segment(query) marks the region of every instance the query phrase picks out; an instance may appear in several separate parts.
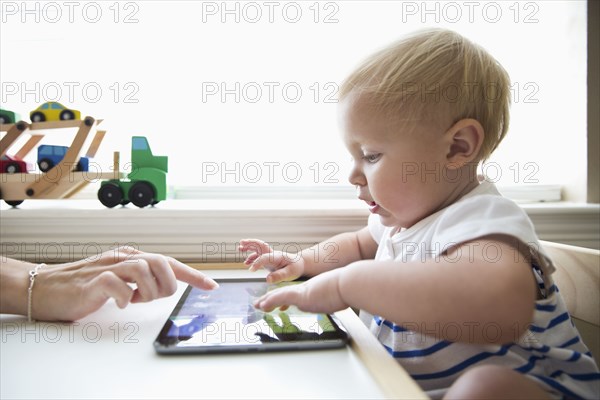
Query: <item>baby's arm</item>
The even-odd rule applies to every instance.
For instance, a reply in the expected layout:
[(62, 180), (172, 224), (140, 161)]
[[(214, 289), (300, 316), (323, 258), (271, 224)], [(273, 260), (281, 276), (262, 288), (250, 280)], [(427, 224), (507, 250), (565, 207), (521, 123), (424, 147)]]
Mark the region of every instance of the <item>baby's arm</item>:
[(460, 329), (461, 341), (484, 343), (488, 342), (503, 343), (515, 341), (527, 328), (532, 319), (537, 290), (530, 263), (518, 250), (519, 246), (516, 241), (506, 237), (487, 236), (458, 246), (437, 260), (431, 259), (424, 262), (407, 263), (400, 266), (387, 263), (355, 263), (347, 268), (339, 279), (340, 294), (347, 304), (360, 308), (404, 326), (408, 329), (426, 333), (430, 331), (437, 332), (436, 336), (450, 340), (457, 335), (456, 329)]
[(529, 262), (518, 251), (518, 243), (506, 237), (490, 236), (459, 245), (438, 259), (431, 258), (423, 262), (377, 261), (358, 261), (342, 269), (323, 274), (300, 285), (281, 289), (271, 292), (256, 301), (255, 306), (267, 310), (280, 306), (295, 305), (304, 310), (315, 312), (333, 312), (349, 306), (366, 310), (411, 330), (453, 341), (464, 341), (472, 343), (505, 343), (514, 341), (525, 332), (532, 318), (536, 293), (536, 286)]
[(245, 264), (250, 266), (250, 270), (256, 270), (262, 268), (272, 271), (267, 278), (268, 282), (273, 283), (292, 280), (302, 276), (312, 277), (324, 272), (344, 266), (356, 261), (374, 258), (377, 248), (377, 244), (373, 239), (367, 227), (357, 231), (342, 233), (315, 245), (296, 254), (292, 254), (275, 251), (266, 243), (255, 239), (245, 239), (240, 241), (240, 251), (253, 251), (246, 259)]

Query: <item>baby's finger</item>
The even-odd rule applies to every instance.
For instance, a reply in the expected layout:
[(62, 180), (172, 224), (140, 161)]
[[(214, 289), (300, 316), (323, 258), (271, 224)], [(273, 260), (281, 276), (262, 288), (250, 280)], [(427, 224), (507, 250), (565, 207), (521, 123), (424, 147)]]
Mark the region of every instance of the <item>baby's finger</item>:
[(278, 307), (285, 307), (284, 309), (291, 305), (296, 305), (296, 303), (299, 299), (299, 294), (295, 287), (287, 287), (272, 291), (268, 293), (255, 301), (254, 306), (268, 313)]
[(271, 272), (266, 278), (267, 283), (273, 284), (286, 281), (291, 281), (296, 279), (300, 277), (300, 273), (296, 269), (296, 264), (293, 263), (288, 265), (284, 268)]
[(260, 255), (262, 254), (271, 252), (272, 250), (268, 243), (261, 240), (255, 239), (240, 239), (239, 250), (242, 251), (254, 251)]
[(249, 265), (253, 263), (253, 262), (261, 255), (257, 253), (253, 253), (249, 255), (248, 255), (245, 260), (244, 263), (245, 265)]
[(283, 254), (279, 252), (274, 253), (270, 253), (260, 255), (262, 256), (257, 257), (248, 270), (253, 271), (253, 272), (263, 268), (269, 271), (273, 271), (285, 265), (286, 260)]
[(219, 284), (209, 277), (206, 276), (202, 273), (175, 259), (171, 257), (168, 257), (169, 263), (177, 279), (198, 288), (202, 289), (211, 290), (219, 288)]

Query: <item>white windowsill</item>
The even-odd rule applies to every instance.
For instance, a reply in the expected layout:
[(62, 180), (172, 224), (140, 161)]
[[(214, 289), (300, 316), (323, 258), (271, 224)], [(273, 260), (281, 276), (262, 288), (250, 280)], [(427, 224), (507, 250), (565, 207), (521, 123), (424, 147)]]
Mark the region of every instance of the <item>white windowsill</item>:
[[(340, 232), (359, 229), (365, 225), (368, 214), (363, 202), (356, 200), (271, 200), (265, 199), (243, 200), (179, 200), (169, 199), (153, 208), (139, 209), (133, 206), (106, 209), (96, 200), (28, 200), (15, 210), (4, 204), (0, 207), (0, 251), (4, 256), (33, 260), (40, 254), (49, 262), (92, 256), (117, 245), (131, 244), (145, 251), (165, 253), (189, 262), (238, 262), (244, 258), (237, 250), (237, 243), (241, 238), (254, 237), (265, 240), (279, 248), (292, 251), (307, 247)], [(541, 239), (597, 248), (600, 240), (599, 225), (600, 205), (557, 202), (521, 204), (531, 218)]]

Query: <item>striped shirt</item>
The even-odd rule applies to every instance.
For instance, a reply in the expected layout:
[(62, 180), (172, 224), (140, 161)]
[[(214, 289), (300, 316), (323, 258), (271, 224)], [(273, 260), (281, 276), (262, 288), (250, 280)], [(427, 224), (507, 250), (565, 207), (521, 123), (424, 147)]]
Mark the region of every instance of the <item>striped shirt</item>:
[[(491, 322), (483, 326), (477, 323), (450, 323), (424, 327), (406, 322), (401, 326), (361, 310), (361, 318), (388, 351), (432, 397), (441, 397), (457, 378), (469, 368), (487, 364), (502, 365), (524, 374), (540, 383), (549, 392), (570, 398), (600, 398), (600, 375), (597, 366), (574, 326), (558, 289), (551, 277), (554, 267), (541, 248), (532, 223), (522, 209), (511, 201), (502, 197), (492, 183), (485, 182), (455, 203), (424, 219), (410, 228), (394, 233), (393, 228), (382, 226), (377, 215), (371, 215), (369, 219), (370, 232), (379, 245), (375, 260), (390, 261), (409, 262), (431, 260), (445, 260), (448, 248), (491, 234), (508, 235), (527, 245), (533, 259), (532, 270), (540, 289), (540, 299), (536, 301), (533, 319), (525, 334), (518, 336), (519, 328), (514, 326), (515, 342), (499, 345), (482, 345), (469, 343), (469, 338), (460, 337), (478, 327), (491, 342), (500, 337), (500, 326)], [(497, 257), (496, 248), (481, 249), (490, 258)], [(441, 340), (435, 336), (448, 339)]]

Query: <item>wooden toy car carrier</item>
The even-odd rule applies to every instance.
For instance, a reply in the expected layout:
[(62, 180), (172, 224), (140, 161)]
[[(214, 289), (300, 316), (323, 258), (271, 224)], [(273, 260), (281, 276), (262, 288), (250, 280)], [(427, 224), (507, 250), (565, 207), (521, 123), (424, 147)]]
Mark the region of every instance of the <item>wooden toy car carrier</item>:
[(76, 165), (82, 154), (82, 149), (92, 129), (97, 130), (85, 154), (89, 158), (94, 157), (105, 135), (106, 131), (94, 129), (103, 121), (88, 117), (81, 120), (52, 121), (29, 123), (22, 121), (12, 124), (0, 124), (0, 132), (7, 132), (0, 141), (0, 157), (4, 156), (9, 148), (27, 131), (44, 131), (44, 134), (32, 134), (31, 138), (14, 154), (22, 159), (32, 150), (48, 131), (67, 128), (79, 128), (63, 159), (49, 170), (42, 173), (33, 173), (25, 172), (0, 174), (0, 198), (10, 205), (15, 206), (28, 199), (59, 199), (72, 197), (89, 183), (104, 179), (120, 179), (125, 175), (119, 171), (119, 152), (115, 153), (113, 168), (112, 172), (100, 172), (74, 171)]

